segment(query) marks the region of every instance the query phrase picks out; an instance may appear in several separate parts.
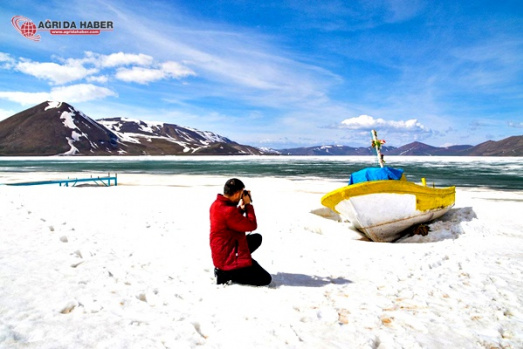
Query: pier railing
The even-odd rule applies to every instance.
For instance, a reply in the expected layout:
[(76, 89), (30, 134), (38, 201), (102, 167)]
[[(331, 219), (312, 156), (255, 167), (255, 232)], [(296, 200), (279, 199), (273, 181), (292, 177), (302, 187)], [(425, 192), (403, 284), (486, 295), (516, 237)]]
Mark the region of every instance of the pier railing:
[(61, 187), (63, 185), (67, 187), (71, 185), (73, 187), (80, 183), (91, 183), (95, 184), (99, 186), (111, 186), (111, 184), (117, 187), (117, 176), (116, 174), (113, 176), (110, 175), (103, 177), (77, 178), (73, 179), (56, 180), (38, 181), (26, 182), (12, 183), (8, 183), (5, 185), (14, 186), (27, 186), (40, 185), (57, 184)]

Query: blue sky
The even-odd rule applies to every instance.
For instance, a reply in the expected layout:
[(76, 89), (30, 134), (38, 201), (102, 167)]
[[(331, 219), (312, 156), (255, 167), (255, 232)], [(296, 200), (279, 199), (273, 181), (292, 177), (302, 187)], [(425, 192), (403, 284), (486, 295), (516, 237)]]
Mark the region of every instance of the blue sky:
[[(0, 120), (46, 100), (58, 100), (68, 102), (94, 119), (117, 116), (167, 122), (217, 133), (243, 144), (277, 148), (338, 144), (353, 146), (369, 145), (371, 128), (390, 145), (400, 146), (416, 140), (435, 146), (479, 143), (523, 134), (523, 1), (327, 1), (217, 1), (114, 1), (106, 0), (36, 1), (18, 0), (2, 4), (0, 29)], [(23, 37), (10, 22), (14, 16), (23, 16), (37, 25), (47, 20), (63, 22), (113, 21), (114, 30), (94, 35), (53, 35), (39, 29), (40, 41), (36, 42)]]

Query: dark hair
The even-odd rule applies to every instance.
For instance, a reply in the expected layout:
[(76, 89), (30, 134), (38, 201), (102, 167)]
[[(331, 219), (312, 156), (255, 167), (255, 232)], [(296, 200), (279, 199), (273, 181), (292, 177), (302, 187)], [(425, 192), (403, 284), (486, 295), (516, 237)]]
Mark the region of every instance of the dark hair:
[(224, 186), (224, 195), (230, 196), (244, 189), (245, 187), (244, 183), (240, 180), (236, 178), (228, 179)]

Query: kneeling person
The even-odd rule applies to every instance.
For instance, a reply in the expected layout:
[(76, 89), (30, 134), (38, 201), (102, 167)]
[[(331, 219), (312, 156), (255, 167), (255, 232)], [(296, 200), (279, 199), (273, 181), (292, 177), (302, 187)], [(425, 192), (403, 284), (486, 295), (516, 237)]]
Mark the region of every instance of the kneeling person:
[(253, 232), (257, 227), (256, 217), (250, 194), (241, 180), (234, 178), (227, 181), (224, 187), (223, 194), (218, 194), (216, 199), (210, 207), (210, 246), (218, 284), (224, 284), (230, 281), (234, 283), (258, 286), (269, 285), (272, 279), (270, 274), (266, 271), (251, 257), (251, 253), (255, 251), (262, 243), (262, 237), (259, 233), (246, 235), (246, 232)]

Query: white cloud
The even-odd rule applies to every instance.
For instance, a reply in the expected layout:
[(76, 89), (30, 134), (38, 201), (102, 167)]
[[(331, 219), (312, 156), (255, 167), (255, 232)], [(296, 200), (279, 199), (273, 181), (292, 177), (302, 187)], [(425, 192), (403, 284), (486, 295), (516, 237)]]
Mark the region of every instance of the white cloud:
[(165, 73), (158, 69), (152, 69), (140, 67), (133, 67), (129, 69), (127, 68), (122, 68), (118, 70), (116, 74), (116, 78), (122, 81), (129, 82), (135, 82), (141, 84), (146, 84), (153, 81), (161, 80), (165, 75)]
[(107, 76), (103, 75), (99, 76), (91, 76), (86, 79), (89, 82), (105, 83), (109, 81), (109, 78)]
[(178, 79), (192, 75), (196, 75), (193, 71), (186, 67), (176, 62), (166, 62), (160, 65), (160, 68), (146, 68), (142, 67), (120, 68), (115, 75), (117, 79), (127, 82), (135, 82), (141, 84), (147, 84), (150, 82), (156, 81), (168, 78), (173, 78)]
[(50, 94), (52, 100), (65, 101), (70, 103), (90, 101), (91, 100), (102, 99), (106, 97), (113, 96), (118, 96), (115, 92), (107, 88), (94, 85), (90, 84), (78, 84), (69, 86), (53, 88)]
[(91, 52), (85, 52), (87, 59), (98, 65), (98, 66), (111, 68), (112, 67), (124, 66), (128, 65), (149, 66), (153, 64), (154, 58), (148, 55), (142, 54), (130, 54), (121, 52), (115, 53), (108, 55), (102, 55)]
[(52, 100), (65, 101), (70, 103), (81, 102), (105, 98), (111, 96), (118, 96), (115, 92), (107, 88), (89, 84), (79, 84), (54, 88), (49, 92), (38, 92), (34, 93), (24, 92), (0, 92), (0, 99), (4, 99), (24, 105), (35, 105), (47, 100)]
[(0, 62), (8, 61), (12, 60), (12, 59), (9, 54), (2, 52), (0, 52)]
[(358, 117), (346, 119), (341, 122), (339, 126), (340, 128), (344, 128), (352, 130), (364, 130), (369, 131), (373, 129), (387, 130), (392, 131), (403, 131), (430, 132), (430, 130), (423, 125), (416, 119), (411, 119), (404, 121), (387, 121), (381, 118), (375, 118), (371, 116), (365, 115), (361, 115)]
[(71, 60), (65, 65), (49, 62), (40, 63), (27, 60), (23, 60), (16, 64), (16, 70), (38, 78), (48, 80), (55, 84), (63, 84), (82, 79), (99, 71), (96, 69), (87, 69), (78, 61)]
[(386, 9), (385, 22), (392, 23), (401, 22), (412, 18), (417, 16), (423, 9), (425, 5), (420, 1), (415, 1), (411, 0), (409, 1), (386, 1), (383, 5)]
[(167, 76), (178, 79), (184, 77), (197, 75), (192, 70), (184, 66), (179, 63), (172, 61), (167, 61), (169, 62), (162, 63), (161, 66), (162, 71), (164, 71), (166, 75)]
[(50, 94), (45, 92), (29, 93), (31, 92), (0, 92), (0, 99), (4, 99), (24, 105), (34, 105), (50, 99)]
[(7, 69), (11, 69), (15, 61), (10, 55), (6, 53), (0, 52), (0, 68)]
[(509, 123), (508, 121), (508, 125), (511, 127), (516, 128), (523, 128), (523, 122), (514, 122), (510, 121)]
[(102, 55), (91, 52), (85, 52), (85, 57), (78, 59), (58, 59), (63, 63), (45, 62), (36, 62), (21, 58), (19, 62), (15, 62), (9, 55), (0, 53), (0, 63), (5, 62), (14, 65), (15, 69), (21, 72), (50, 82), (55, 85), (61, 85), (84, 79), (88, 82), (107, 83), (113, 74), (118, 80), (143, 84), (170, 78), (179, 79), (193, 75), (196, 75), (194, 71), (178, 62), (170, 61), (155, 63), (153, 57), (143, 54), (128, 54), (120, 52), (108, 55)]

